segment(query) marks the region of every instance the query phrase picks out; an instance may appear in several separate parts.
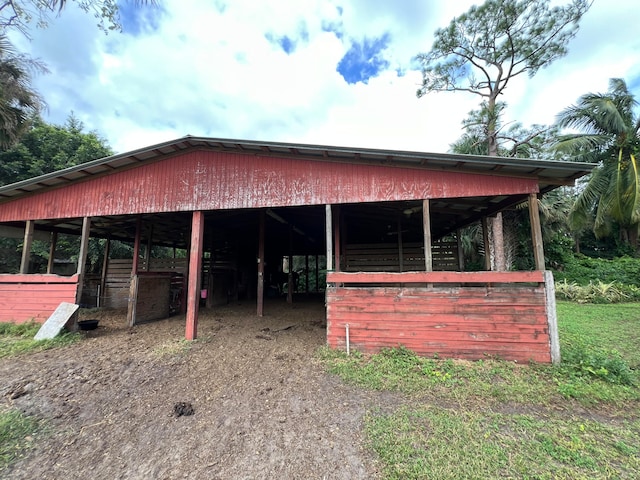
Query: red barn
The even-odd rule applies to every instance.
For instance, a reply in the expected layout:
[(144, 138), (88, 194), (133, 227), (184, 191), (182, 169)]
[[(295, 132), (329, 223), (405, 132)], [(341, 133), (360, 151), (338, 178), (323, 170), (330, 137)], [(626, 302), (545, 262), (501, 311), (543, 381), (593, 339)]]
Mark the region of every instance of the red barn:
[[(588, 173), (593, 166), (576, 163), (189, 137), (105, 158), (0, 188), (0, 237), (18, 234), (25, 239), (19, 274), (0, 274), (0, 320), (45, 320), (61, 301), (81, 302), (89, 290), (103, 306), (127, 306), (129, 324), (169, 315), (173, 307), (186, 310), (186, 339), (196, 338), (200, 298), (206, 296), (208, 307), (231, 296), (256, 300), (258, 316), (263, 314), (264, 296), (288, 283), (288, 299), (293, 298), (294, 271), (277, 267), (291, 265), (293, 257), (304, 260), (303, 274), (307, 292), (315, 271), (315, 289), (325, 292), (328, 344), (333, 347), (349, 346), (369, 352), (401, 344), (421, 354), (471, 358), (493, 355), (512, 360), (548, 362), (559, 360), (552, 275), (545, 268), (537, 200), (539, 195)], [(536, 266), (534, 271), (491, 271), (487, 260), (485, 271), (465, 272), (460, 245), (459, 229), (480, 221), (488, 248), (487, 219), (524, 201), (530, 206), (532, 248)], [(76, 234), (82, 238), (77, 271), (69, 276), (52, 274), (55, 255), (50, 254), (47, 273), (31, 273), (29, 259), (33, 238), (49, 238), (53, 252), (59, 234)], [(85, 268), (89, 237), (107, 239), (101, 272), (89, 274)], [(133, 242), (133, 260), (109, 259), (109, 244), (116, 240)], [(152, 258), (153, 245), (187, 252), (186, 257)], [(326, 281), (319, 290), (321, 265), (326, 264)]]

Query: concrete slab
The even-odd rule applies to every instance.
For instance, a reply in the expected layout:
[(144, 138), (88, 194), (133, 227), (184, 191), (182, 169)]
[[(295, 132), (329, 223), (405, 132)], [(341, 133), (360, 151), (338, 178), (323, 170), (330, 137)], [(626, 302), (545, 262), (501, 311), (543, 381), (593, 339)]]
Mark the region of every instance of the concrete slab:
[(58, 335), (61, 331), (70, 321), (79, 308), (80, 305), (66, 302), (61, 302), (54, 312), (51, 315), (42, 326), (34, 337), (34, 340), (38, 340), (51, 339)]

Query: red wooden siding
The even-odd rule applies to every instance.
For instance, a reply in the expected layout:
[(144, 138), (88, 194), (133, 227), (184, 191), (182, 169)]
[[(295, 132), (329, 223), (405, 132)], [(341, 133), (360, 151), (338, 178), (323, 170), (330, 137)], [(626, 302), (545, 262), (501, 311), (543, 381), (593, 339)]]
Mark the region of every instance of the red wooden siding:
[(0, 278), (0, 321), (11, 321), (21, 323), (31, 320), (42, 323), (51, 315), (61, 302), (75, 303), (78, 280), (78, 276), (64, 277), (56, 275), (12, 275), (2, 274)]
[(0, 222), (5, 221), (162, 212), (326, 204), (518, 194), (536, 193), (538, 189), (537, 179), (530, 179), (370, 165), (309, 161), (286, 158), (252, 156), (205, 151), (194, 151), (185, 154), (33, 195), (0, 205)]
[[(488, 355), (524, 362), (531, 360), (546, 363), (551, 362), (550, 342), (543, 272), (420, 272), (394, 273), (327, 273), (327, 282), (352, 286), (332, 286), (327, 289), (327, 342), (333, 348), (346, 348), (346, 324), (349, 324), (350, 346), (368, 353), (378, 352), (381, 348), (403, 345), (421, 355), (476, 359), (481, 359)], [(429, 288), (402, 286), (415, 283), (456, 284)]]

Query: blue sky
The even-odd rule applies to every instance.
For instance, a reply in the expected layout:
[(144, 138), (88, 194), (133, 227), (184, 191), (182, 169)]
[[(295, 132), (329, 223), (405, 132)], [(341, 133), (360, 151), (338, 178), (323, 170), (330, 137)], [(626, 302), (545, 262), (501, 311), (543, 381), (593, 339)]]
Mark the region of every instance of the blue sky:
[[(127, 1), (122, 2), (123, 33), (103, 34), (95, 25), (95, 19), (70, 5), (46, 30), (33, 29), (30, 40), (15, 38), (20, 47), (47, 63), (51, 73), (35, 79), (49, 106), (45, 119), (62, 124), (71, 111), (89, 128), (103, 135), (117, 151), (124, 151), (191, 134), (217, 137), (442, 152), (461, 135), (461, 122), (480, 100), (469, 93), (435, 93), (418, 100), (415, 93), (421, 79), (412, 58), (432, 46), (434, 29), (447, 26), (453, 17), (465, 12), (474, 2), (467, 0), (448, 1), (400, 0), (273, 0), (269, 3), (246, 0), (164, 0), (161, 7), (138, 7)], [(640, 99), (640, 37), (634, 33), (640, 13), (638, 0), (595, 1), (567, 55), (531, 78), (519, 78), (509, 86), (504, 99), (508, 104), (506, 122), (519, 121), (526, 125), (552, 123), (557, 113), (588, 92), (605, 92), (610, 77), (624, 77)]]

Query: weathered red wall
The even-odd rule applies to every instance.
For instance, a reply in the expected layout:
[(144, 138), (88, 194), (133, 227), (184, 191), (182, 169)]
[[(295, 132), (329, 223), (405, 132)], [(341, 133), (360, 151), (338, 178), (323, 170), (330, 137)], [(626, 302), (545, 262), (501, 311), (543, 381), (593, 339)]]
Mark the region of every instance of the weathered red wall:
[(21, 323), (31, 320), (42, 323), (51, 315), (61, 302), (76, 303), (76, 296), (78, 280), (78, 276), (64, 277), (53, 275), (8, 275), (2, 274), (0, 278), (0, 321), (6, 322), (10, 321)]
[(0, 222), (5, 221), (161, 212), (345, 203), (534, 193), (538, 191), (538, 180), (382, 166), (325, 162), (202, 151), (193, 151), (185, 154), (37, 194), (0, 205)]
[(473, 359), (481, 359), (489, 355), (522, 362), (533, 361), (547, 363), (551, 362), (544, 287), (511, 285), (510, 286), (409, 288), (397, 287), (330, 287), (327, 291), (327, 341), (331, 347), (344, 349), (346, 335), (345, 324), (349, 324), (351, 347), (366, 353), (375, 353), (382, 348), (403, 345), (421, 355)]

